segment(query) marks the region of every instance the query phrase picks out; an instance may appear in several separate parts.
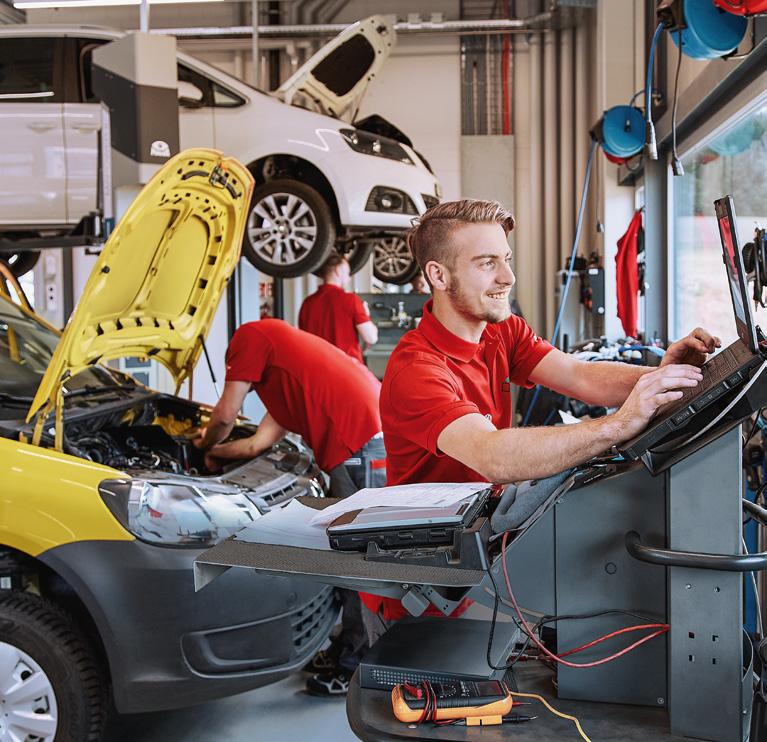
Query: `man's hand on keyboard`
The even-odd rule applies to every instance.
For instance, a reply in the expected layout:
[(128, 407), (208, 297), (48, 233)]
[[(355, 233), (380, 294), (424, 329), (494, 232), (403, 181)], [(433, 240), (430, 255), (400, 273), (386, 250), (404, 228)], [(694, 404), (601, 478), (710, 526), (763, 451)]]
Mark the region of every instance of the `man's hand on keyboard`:
[(629, 439), (643, 430), (658, 410), (665, 405), (676, 401), (682, 397), (682, 389), (697, 386), (703, 377), (700, 368), (694, 365), (668, 365), (647, 373), (641, 376), (621, 408), (614, 414), (621, 427), (621, 442)]
[(717, 337), (711, 335), (702, 328), (696, 328), (687, 336), (671, 344), (666, 351), (660, 365), (665, 366), (673, 364), (688, 364), (700, 367), (706, 362), (708, 354), (713, 353), (715, 349), (721, 347), (721, 340)]

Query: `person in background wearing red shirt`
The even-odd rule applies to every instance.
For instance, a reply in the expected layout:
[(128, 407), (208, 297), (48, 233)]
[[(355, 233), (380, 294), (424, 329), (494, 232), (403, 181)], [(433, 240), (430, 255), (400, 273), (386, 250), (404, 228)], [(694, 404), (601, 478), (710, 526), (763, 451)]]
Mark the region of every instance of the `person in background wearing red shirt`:
[[(408, 235), (410, 247), (430, 286), (434, 298), (425, 304), (422, 322), (400, 340), (388, 363), (383, 381), (380, 405), (387, 455), (387, 484), (392, 485), (427, 482), (512, 482), (549, 476), (581, 463), (642, 432), (659, 407), (682, 397), (681, 388), (695, 386), (703, 378), (699, 367), (721, 342), (700, 328), (668, 348), (659, 369), (618, 363), (586, 363), (556, 349), (536, 335), (524, 320), (510, 313), (510, 292), (515, 283), (507, 237), (514, 225), (513, 215), (496, 202), (464, 200), (442, 203), (425, 212)], [(512, 428), (512, 385), (531, 387), (536, 383), (593, 405), (618, 408), (614, 414), (578, 424), (554, 427)], [(379, 616), (364, 615), (371, 640), (391, 621), (406, 615), (399, 601), (363, 594), (363, 603)]]
[(323, 338), (357, 360), (362, 363), (363, 357), (359, 340), (362, 339), (369, 347), (378, 341), (378, 329), (371, 319), (365, 303), (355, 294), (344, 290), (350, 283), (350, 268), (348, 259), (335, 253), (329, 257), (320, 270), (319, 274), (323, 282), (319, 289), (304, 300), (299, 313), (298, 328)]
[(411, 289), (409, 293), (419, 295), (424, 295), (429, 293), (429, 288), (425, 278), (424, 279), (423, 273), (419, 271), (411, 282)]
[[(368, 369), (322, 339), (292, 327), (281, 320), (265, 319), (241, 325), (235, 333), (227, 350), (225, 386), (205, 429), (194, 445), (206, 451), (206, 464), (213, 469), (219, 468), (222, 460), (250, 459), (274, 445), (289, 431), (300, 435), (311, 449), (320, 468), (330, 476), (332, 497), (346, 497), (364, 486), (384, 486), (385, 467), (377, 467), (385, 458), (378, 405), (380, 384)], [(324, 671), (307, 680), (307, 690), (318, 695), (338, 695), (346, 692), (351, 675), (368, 646), (358, 593), (342, 590), (343, 607), (342, 632), (329, 651), (315, 657), (311, 665)], [(231, 432), (246, 396), (252, 390), (257, 392), (267, 411), (253, 436), (223, 443)]]

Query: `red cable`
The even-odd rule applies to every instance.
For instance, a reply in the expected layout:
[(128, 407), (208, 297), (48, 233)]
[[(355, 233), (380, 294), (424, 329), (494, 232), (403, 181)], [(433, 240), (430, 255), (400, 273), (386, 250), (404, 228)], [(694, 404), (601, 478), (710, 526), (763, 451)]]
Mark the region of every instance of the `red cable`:
[[(602, 659), (587, 663), (573, 663), (563, 659), (550, 651), (539, 641), (534, 632), (523, 616), (512, 590), (506, 562), (506, 551), (508, 536), (508, 532), (503, 534), (501, 555), (502, 559), (502, 567), (507, 591), (517, 614), (528, 635), (544, 654), (559, 663), (572, 668), (587, 668), (605, 664), (620, 657), (656, 637), (668, 632), (668, 626), (664, 624), (665, 627), (646, 636), (618, 652)], [(578, 649), (585, 649), (587, 645)], [(598, 643), (598, 639), (592, 643)]]
[(604, 641), (624, 633), (646, 629), (662, 629), (666, 632), (669, 628), (668, 624), (658, 623), (647, 624), (625, 627), (605, 635), (576, 648), (560, 653), (559, 657), (565, 657), (584, 650)]

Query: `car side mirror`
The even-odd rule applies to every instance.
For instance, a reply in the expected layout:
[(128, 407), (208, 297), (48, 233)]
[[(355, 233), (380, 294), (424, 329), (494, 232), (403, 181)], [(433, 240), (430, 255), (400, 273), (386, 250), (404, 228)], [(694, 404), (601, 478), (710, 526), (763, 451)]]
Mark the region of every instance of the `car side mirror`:
[(186, 81), (178, 81), (178, 105), (185, 108), (200, 108), (204, 106), (203, 97), (203, 91), (195, 85)]

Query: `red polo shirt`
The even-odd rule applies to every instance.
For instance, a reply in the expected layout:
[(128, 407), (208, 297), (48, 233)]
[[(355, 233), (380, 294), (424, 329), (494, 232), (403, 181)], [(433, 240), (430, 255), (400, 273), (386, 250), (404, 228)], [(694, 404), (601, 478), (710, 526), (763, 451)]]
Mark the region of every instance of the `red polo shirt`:
[(342, 287), (330, 284), (324, 284), (313, 294), (307, 297), (302, 304), (299, 314), (298, 323), (299, 328), (323, 338), (362, 363), (363, 358), (356, 327), (371, 319), (362, 301), (356, 294), (345, 291)]
[[(512, 385), (533, 386), (528, 376), (553, 346), (536, 336), (523, 319), (513, 315), (502, 323), (487, 325), (478, 343), (471, 343), (453, 334), (433, 316), (431, 299), (425, 306), (420, 325), (402, 338), (388, 362), (382, 386), (380, 405), (387, 456), (387, 485), (427, 482), (464, 482), (485, 480), (477, 472), (438, 450), (437, 441), (442, 431), (455, 420), (468, 414), (479, 413), (490, 419), (497, 429), (512, 427)], [(362, 593), (365, 605), (375, 612), (383, 605), (385, 619), (398, 619), (407, 615), (399, 601)], [(440, 615), (431, 606), (426, 613)], [(453, 616), (466, 608), (467, 602)]]
[(380, 384), (368, 369), (322, 339), (292, 327), (281, 320), (266, 319), (242, 325), (235, 333), (227, 350), (226, 363), (226, 381), (248, 381), (277, 423), (288, 430), (301, 435), (313, 451), (319, 466), (327, 472), (348, 458), (381, 430), (378, 404)]

